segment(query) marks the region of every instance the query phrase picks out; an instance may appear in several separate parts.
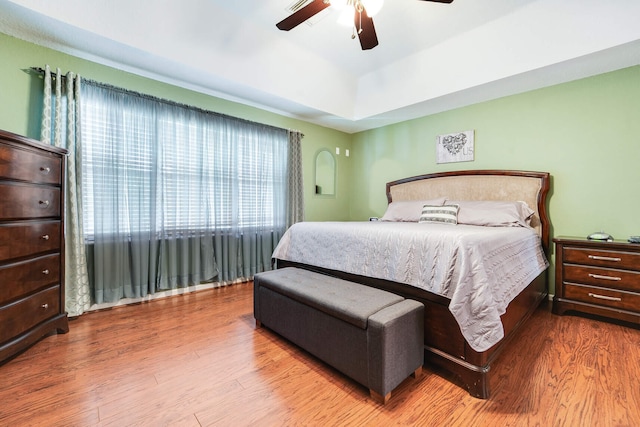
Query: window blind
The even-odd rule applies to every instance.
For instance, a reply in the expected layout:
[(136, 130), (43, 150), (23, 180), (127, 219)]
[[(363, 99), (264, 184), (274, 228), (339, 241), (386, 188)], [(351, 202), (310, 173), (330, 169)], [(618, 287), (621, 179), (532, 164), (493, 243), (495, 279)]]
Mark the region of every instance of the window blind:
[(241, 120), (237, 120), (181, 105), (175, 105), (85, 83), (82, 89), (82, 148), (83, 152), (82, 181), (85, 238), (90, 241), (97, 235), (131, 235), (135, 233), (145, 233), (156, 239), (160, 238), (208, 233), (239, 233), (248, 228), (283, 231), (285, 224), (285, 207), (288, 131)]

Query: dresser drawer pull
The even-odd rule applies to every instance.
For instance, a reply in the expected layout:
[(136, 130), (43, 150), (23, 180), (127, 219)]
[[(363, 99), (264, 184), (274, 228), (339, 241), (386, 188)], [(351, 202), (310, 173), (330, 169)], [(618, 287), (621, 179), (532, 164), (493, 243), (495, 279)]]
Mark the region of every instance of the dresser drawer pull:
[(610, 301), (614, 301), (618, 302), (622, 301), (622, 299), (618, 297), (613, 297), (602, 295), (591, 293), (587, 294), (591, 297), (598, 299), (600, 299)]
[(606, 261), (616, 262), (620, 262), (621, 260), (621, 258), (606, 257), (593, 255), (589, 255), (588, 258), (595, 260)]
[(593, 274), (589, 274), (589, 277), (596, 279), (600, 279), (614, 281), (618, 281), (622, 280), (620, 277), (608, 276)]
[(47, 234), (43, 235), (42, 234), (41, 239), (47, 241), (50, 239), (50, 236)]
[(46, 302), (44, 305), (43, 303), (41, 307), (46, 310), (46, 308), (47, 310), (49, 306)]
[(49, 275), (50, 271), (47, 269), (46, 269), (42, 271), (42, 274), (47, 275)]
[(40, 200), (39, 203), (41, 206), (45, 208), (49, 206), (50, 202), (47, 200)]
[(45, 174), (47, 174), (52, 170), (48, 167), (40, 167), (40, 171), (44, 173)]

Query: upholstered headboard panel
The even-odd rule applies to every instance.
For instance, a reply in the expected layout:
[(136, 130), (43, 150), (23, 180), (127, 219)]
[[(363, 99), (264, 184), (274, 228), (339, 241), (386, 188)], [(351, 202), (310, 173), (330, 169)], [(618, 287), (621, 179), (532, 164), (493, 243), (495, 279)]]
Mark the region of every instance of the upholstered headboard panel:
[(388, 202), (410, 200), (425, 200), (443, 197), (453, 200), (483, 200), (506, 201), (525, 201), (535, 212), (531, 224), (541, 237), (545, 250), (548, 254), (549, 236), (549, 221), (546, 208), (550, 177), (548, 173), (544, 172), (512, 171), (500, 170), (478, 170), (476, 171), (464, 171), (446, 172), (416, 176), (387, 183), (387, 196)]

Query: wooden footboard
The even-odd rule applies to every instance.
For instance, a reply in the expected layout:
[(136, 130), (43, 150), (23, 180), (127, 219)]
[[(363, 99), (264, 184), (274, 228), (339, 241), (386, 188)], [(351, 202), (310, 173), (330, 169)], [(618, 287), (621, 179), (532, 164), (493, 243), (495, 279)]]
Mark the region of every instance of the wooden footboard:
[(296, 267), (318, 272), (389, 291), (410, 299), (416, 300), (425, 304), (425, 362), (427, 369), (431, 363), (456, 376), (471, 395), (483, 399), (490, 397), (489, 375), (491, 364), (515, 334), (520, 326), (527, 320), (548, 294), (547, 287), (546, 270), (510, 303), (505, 314), (501, 317), (506, 336), (498, 343), (484, 352), (477, 352), (472, 349), (463, 337), (456, 321), (448, 308), (449, 299), (414, 287), (394, 282), (366, 277), (277, 259), (277, 268)]
[(462, 336), (453, 317), (446, 306), (431, 304), (428, 311), (432, 316), (429, 320), (425, 320), (425, 328), (427, 323), (432, 330), (425, 334), (425, 342), (429, 342), (425, 347), (425, 362), (436, 365), (451, 373), (455, 374), (471, 395), (483, 399), (490, 398), (490, 382), (489, 373), (493, 362), (508, 344), (520, 328), (547, 297), (548, 293), (547, 288), (546, 272), (544, 272), (510, 303), (505, 314), (501, 317), (506, 336), (498, 343), (484, 352), (477, 352), (472, 349)]

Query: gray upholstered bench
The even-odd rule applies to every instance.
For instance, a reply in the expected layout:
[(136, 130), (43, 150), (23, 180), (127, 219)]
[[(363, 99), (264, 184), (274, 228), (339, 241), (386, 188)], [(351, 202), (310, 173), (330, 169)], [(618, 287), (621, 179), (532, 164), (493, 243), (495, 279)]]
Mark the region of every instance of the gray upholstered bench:
[(423, 325), (424, 305), (385, 291), (297, 268), (284, 268), (257, 274), (254, 279), (254, 314), (258, 327), (263, 325), (276, 332), (358, 382), (369, 388), (371, 397), (385, 404), (390, 397), (391, 391), (410, 375), (417, 377), (421, 375), (424, 357), (423, 340)]

